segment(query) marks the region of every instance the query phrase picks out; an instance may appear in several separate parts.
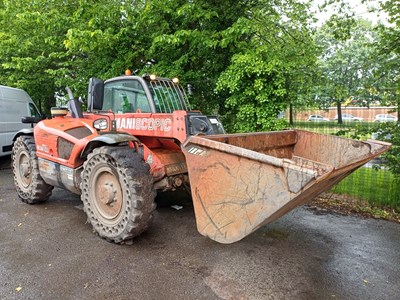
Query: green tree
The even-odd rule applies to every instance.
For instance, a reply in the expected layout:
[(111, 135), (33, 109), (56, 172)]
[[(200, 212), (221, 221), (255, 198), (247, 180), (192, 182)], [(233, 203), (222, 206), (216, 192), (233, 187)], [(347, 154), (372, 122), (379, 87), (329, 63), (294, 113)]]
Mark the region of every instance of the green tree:
[(145, 59), (145, 49), (151, 45), (149, 35), (142, 26), (140, 17), (146, 9), (145, 1), (123, 1), (107, 0), (96, 1), (90, 0), (88, 1), (81, 1), (72, 14), (72, 24), (68, 29), (63, 44), (70, 60), (65, 62), (63, 68), (59, 69), (54, 73), (60, 78), (59, 85), (66, 84), (66, 78), (71, 82), (67, 83), (72, 85), (78, 94), (85, 95), (87, 82), (90, 77), (97, 77), (105, 79), (123, 74), (126, 69), (142, 65), (141, 60)]
[[(400, 51), (400, 14), (399, 16), (400, 8), (397, 0), (388, 0), (382, 4), (383, 11), (388, 12), (390, 26), (386, 26), (380, 23), (379, 30), (379, 38), (375, 44), (376, 55), (382, 63), (375, 73), (375, 77), (373, 82), (373, 86), (384, 104), (396, 106), (397, 112), (397, 116), (400, 117), (399, 107), (400, 103), (400, 65), (399, 61)], [(400, 125), (399, 121), (397, 123), (385, 124), (380, 124), (370, 130), (378, 135), (378, 139), (385, 140), (392, 143), (392, 148), (383, 155), (389, 168), (395, 175), (400, 184)]]
[(236, 40), (226, 41), (225, 35), (241, 18), (245, 18), (254, 8), (253, 1), (236, 1), (232, 0), (214, 1), (199, 0), (189, 1), (183, 0), (179, 1), (154, 1), (146, 12), (147, 22), (152, 23), (156, 15), (156, 23), (161, 25), (162, 30), (154, 33), (151, 47), (147, 58), (157, 58), (158, 64), (153, 67), (154, 71), (166, 74), (171, 77), (179, 75), (183, 82), (191, 83), (195, 87), (194, 106), (207, 113), (218, 113), (224, 115), (226, 111), (224, 94), (215, 92), (216, 83), (221, 73), (229, 66), (231, 57), (237, 52), (237, 46), (245, 37), (240, 37)]
[[(110, 5), (110, 1), (82, 4), (74, 15), (74, 27), (69, 29), (65, 43), (69, 56), (74, 58), (64, 70), (66, 76), (58, 76), (64, 79), (71, 70), (80, 78), (87, 80), (90, 76), (106, 78), (120, 74), (127, 68), (138, 69), (138, 74), (152, 72), (165, 77), (180, 77), (182, 83), (191, 83), (195, 88), (194, 106), (206, 112), (222, 113), (225, 108), (222, 98), (214, 92), (218, 75), (229, 65), (230, 57), (237, 51), (233, 44), (221, 44), (222, 37), (221, 33), (232, 25), (239, 18), (247, 14), (251, 9), (253, 1), (235, 1), (231, 0), (215, 1), (196, 0), (192, 1), (182, 0), (178, 1), (135, 1), (123, 2), (118, 5)], [(154, 58), (158, 63), (150, 65), (145, 63)], [(79, 19), (89, 20), (89, 22), (79, 22)]]
[(225, 119), (232, 131), (259, 131), (279, 129), (287, 126), (285, 121), (275, 117), (291, 103), (294, 103), (300, 94), (305, 95), (309, 90), (311, 76), (307, 76), (313, 71), (316, 54), (310, 28), (308, 26), (308, 8), (305, 4), (289, 1), (276, 1), (270, 2), (260, 1), (257, 7), (245, 18), (241, 18), (230, 28), (224, 32), (224, 43), (235, 43), (237, 51), (232, 57), (230, 64), (218, 79), (216, 92), (227, 92), (226, 106), (228, 110)]
[(380, 97), (383, 105), (392, 105), (397, 107), (397, 114), (400, 118), (400, 112), (398, 108), (400, 104), (400, 63), (399, 59), (400, 55), (400, 47), (399, 43), (400, 37), (400, 21), (398, 0), (397, 2), (392, 0), (382, 3), (382, 10), (388, 13), (390, 25), (380, 24), (377, 29), (379, 33), (379, 37), (375, 44), (375, 50), (376, 56), (381, 62), (380, 67), (376, 70), (374, 79), (371, 85)]
[(0, 82), (4, 85), (8, 85), (25, 89), (45, 113), (49, 112), (51, 106), (55, 104), (55, 95), (59, 89), (56, 87), (53, 71), (59, 68), (65, 58), (65, 52), (63, 41), (70, 22), (69, 12), (75, 5), (74, 1), (30, 1), (15, 0), (11, 1), (2, 1), (0, 6)]
[(322, 86), (318, 88), (317, 94), (320, 101), (327, 104), (335, 103), (337, 107), (338, 122), (342, 124), (341, 113), (341, 105), (348, 100), (358, 101), (359, 106), (369, 106), (371, 101), (377, 99), (372, 98), (373, 92), (370, 83), (374, 75), (374, 71), (379, 67), (380, 62), (373, 55), (374, 51), (373, 44), (376, 38), (376, 32), (370, 22), (362, 19), (357, 19), (351, 25), (349, 35), (344, 40), (342, 36), (337, 37), (337, 27), (329, 23), (322, 26), (318, 31), (316, 40), (319, 46), (324, 50), (319, 63), (323, 77)]

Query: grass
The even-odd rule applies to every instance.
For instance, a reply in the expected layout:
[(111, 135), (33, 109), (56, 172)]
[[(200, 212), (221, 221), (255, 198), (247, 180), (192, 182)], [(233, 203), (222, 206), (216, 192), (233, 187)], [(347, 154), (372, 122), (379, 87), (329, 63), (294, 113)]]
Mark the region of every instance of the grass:
[(343, 194), (351, 196), (358, 199), (365, 200), (371, 204), (378, 207), (390, 207), (399, 211), (400, 211), (400, 184), (391, 172), (386, 170), (362, 167), (337, 184), (331, 191), (337, 194)]
[(389, 220), (394, 221), (400, 223), (400, 211), (389, 207), (378, 207), (364, 200), (353, 198), (347, 195), (342, 195), (331, 192), (326, 192), (311, 201), (307, 206), (312, 209), (321, 212), (331, 212), (336, 213), (342, 215), (359, 215), (363, 217)]

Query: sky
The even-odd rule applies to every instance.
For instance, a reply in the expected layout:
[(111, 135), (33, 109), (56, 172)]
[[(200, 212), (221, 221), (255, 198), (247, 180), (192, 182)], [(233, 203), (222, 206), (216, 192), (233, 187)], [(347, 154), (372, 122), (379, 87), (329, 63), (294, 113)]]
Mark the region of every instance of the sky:
[[(374, 0), (370, 0), (368, 5), (361, 3), (361, 0), (342, 0), (344, 1), (350, 4), (350, 5), (355, 12), (356, 16), (361, 18), (371, 20), (375, 25), (379, 21), (387, 24), (388, 17), (386, 13), (380, 13), (379, 16), (377, 12), (373, 13), (368, 12), (368, 7), (375, 7), (375, 8), (379, 7), (379, 3), (382, 1)], [(327, 12), (322, 12), (317, 14), (319, 19), (316, 25), (321, 25), (329, 18), (333, 11), (329, 11)], [(317, 6), (323, 4), (325, 0), (314, 0), (315, 5), (315, 9), (317, 9)]]

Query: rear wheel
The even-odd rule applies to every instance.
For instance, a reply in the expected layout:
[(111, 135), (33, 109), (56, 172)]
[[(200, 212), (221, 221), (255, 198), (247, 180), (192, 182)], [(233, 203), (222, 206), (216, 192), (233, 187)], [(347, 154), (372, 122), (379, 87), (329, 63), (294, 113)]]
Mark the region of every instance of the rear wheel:
[(154, 199), (156, 194), (153, 185), (153, 178), (150, 174), (148, 165), (144, 162), (140, 155), (130, 148), (124, 147), (120, 147), (104, 146), (93, 150), (84, 164), (81, 186), (82, 193), (81, 197), (88, 220), (92, 225), (94, 231), (107, 240), (118, 243), (132, 239), (146, 230), (151, 222), (155, 206)]
[(52, 193), (53, 186), (47, 184), (41, 177), (39, 172), (38, 161), (36, 155), (36, 148), (33, 136), (21, 136), (16, 139), (13, 147), (12, 158), (12, 166), (14, 177), (14, 182), (18, 196), (24, 202), (31, 204), (47, 201)]

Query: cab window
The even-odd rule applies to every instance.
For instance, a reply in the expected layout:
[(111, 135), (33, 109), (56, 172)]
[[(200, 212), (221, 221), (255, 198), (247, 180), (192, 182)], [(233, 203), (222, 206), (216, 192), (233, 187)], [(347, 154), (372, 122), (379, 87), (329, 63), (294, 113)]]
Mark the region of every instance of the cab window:
[(105, 84), (104, 89), (104, 93), (103, 110), (111, 110), (116, 113), (144, 112), (147, 113), (151, 112), (150, 104), (147, 98), (144, 90), (141, 84), (138, 80), (121, 80), (109, 82)]

